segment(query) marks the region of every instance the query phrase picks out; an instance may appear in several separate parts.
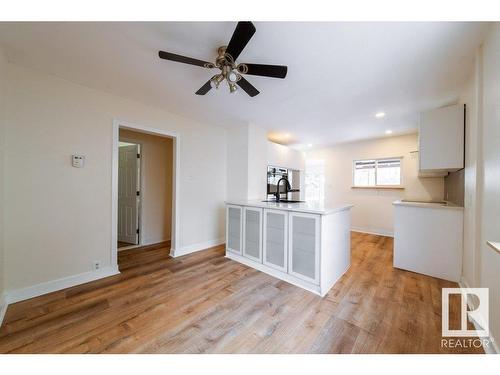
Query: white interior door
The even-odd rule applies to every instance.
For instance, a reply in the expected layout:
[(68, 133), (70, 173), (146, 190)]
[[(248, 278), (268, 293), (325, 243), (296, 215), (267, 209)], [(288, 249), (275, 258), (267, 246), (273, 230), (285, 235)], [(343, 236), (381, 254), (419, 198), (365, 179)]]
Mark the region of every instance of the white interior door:
[(138, 244), (138, 238), (139, 220), (138, 216), (139, 210), (139, 197), (137, 193), (139, 190), (138, 186), (139, 180), (139, 158), (137, 157), (139, 150), (138, 145), (131, 145), (119, 147), (119, 172), (118, 195), (118, 241), (133, 244)]

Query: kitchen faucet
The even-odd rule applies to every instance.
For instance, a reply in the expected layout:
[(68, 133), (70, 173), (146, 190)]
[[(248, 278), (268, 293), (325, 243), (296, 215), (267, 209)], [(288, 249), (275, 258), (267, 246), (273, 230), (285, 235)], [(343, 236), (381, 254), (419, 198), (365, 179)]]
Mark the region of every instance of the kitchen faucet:
[(282, 177), (278, 182), (277, 184), (276, 193), (276, 202), (279, 202), (280, 200), (280, 184), (283, 179), (285, 182), (285, 193), (288, 193), (291, 189), (290, 183), (286, 177)]

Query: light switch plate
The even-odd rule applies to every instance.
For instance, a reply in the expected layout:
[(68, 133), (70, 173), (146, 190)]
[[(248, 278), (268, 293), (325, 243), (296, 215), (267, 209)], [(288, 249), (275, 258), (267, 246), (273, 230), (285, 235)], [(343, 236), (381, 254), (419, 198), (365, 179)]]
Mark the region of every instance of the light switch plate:
[(85, 163), (85, 156), (83, 155), (72, 155), (72, 166), (76, 168), (83, 168)]

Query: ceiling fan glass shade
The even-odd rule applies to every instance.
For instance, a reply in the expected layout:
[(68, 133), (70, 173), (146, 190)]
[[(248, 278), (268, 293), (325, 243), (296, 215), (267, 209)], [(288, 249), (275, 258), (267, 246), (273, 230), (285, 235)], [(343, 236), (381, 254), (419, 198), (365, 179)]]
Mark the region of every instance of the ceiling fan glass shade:
[(245, 78), (241, 77), (242, 78), (235, 83), (242, 88), (250, 97), (253, 97), (259, 94), (259, 92), (253, 85), (248, 82)]
[(240, 54), (254, 34), (256, 30), (254, 26), (251, 22), (247, 21), (240, 21), (237, 25), (225, 52), (231, 56), (235, 62)]
[[(287, 66), (276, 65), (254, 64), (244, 64), (240, 64), (238, 68), (239, 71), (244, 74), (245, 74), (270, 77), (275, 78), (285, 78), (287, 74)], [(245, 71), (244, 65), (247, 67), (246, 72)]]
[(214, 75), (209, 82), (210, 82), (212, 88), (214, 88), (218, 89), (218, 88), (220, 84), (224, 79), (224, 76), (221, 74), (216, 74), (218, 75)]
[(227, 77), (228, 82), (230, 82), (234, 83), (238, 80), (238, 76), (234, 71), (230, 71), (232, 72), (228, 73), (226, 79)]
[(211, 84), (211, 80), (208, 80), (197, 92), (196, 90), (196, 95), (204, 95), (210, 91), (212, 87)]
[(236, 84), (228, 81), (230, 92), (231, 93), (235, 93), (237, 91), (237, 87)]
[(172, 61), (199, 66), (202, 67), (213, 67), (213, 64), (208, 62), (188, 57), (171, 53), (163, 51), (159, 51), (159, 56), (160, 58)]

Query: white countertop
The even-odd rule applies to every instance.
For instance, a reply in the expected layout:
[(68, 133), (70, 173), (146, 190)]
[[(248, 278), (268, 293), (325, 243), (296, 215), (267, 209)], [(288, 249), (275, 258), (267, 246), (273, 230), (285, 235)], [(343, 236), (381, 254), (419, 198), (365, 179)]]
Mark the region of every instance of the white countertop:
[(230, 200), (225, 203), (230, 204), (245, 206), (291, 211), (326, 215), (337, 212), (347, 210), (352, 208), (353, 204), (326, 205), (321, 202), (310, 202), (290, 203), (264, 202), (260, 200)]
[(443, 201), (444, 203), (435, 202), (415, 201), (411, 201), (399, 200), (392, 203), (395, 205), (406, 206), (410, 206), (426, 208), (435, 208), (448, 209), (463, 210), (463, 207), (447, 201)]

